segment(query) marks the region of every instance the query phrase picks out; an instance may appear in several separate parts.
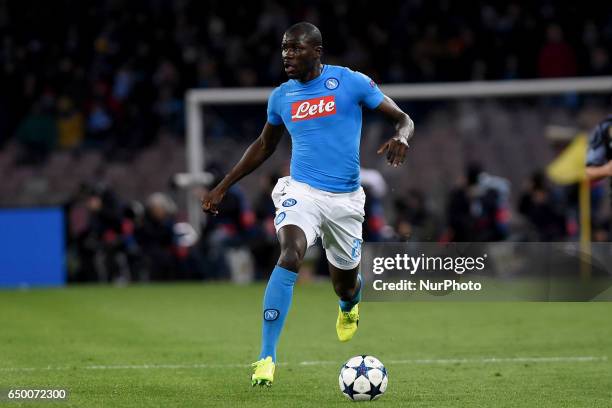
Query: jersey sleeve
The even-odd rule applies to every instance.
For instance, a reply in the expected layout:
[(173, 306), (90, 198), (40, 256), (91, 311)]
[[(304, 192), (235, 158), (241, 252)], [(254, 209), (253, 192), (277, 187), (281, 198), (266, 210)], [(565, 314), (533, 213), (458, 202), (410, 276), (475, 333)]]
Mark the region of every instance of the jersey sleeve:
[(370, 109), (375, 109), (382, 103), (384, 96), (374, 81), (370, 78), (362, 73), (348, 70), (351, 79), (352, 87), (355, 91), (358, 102), (364, 105)]
[(268, 98), (267, 113), (267, 120), (269, 124), (276, 125), (282, 125), (282, 118), (280, 114), (280, 105), (278, 95), (279, 97), (279, 88), (275, 88)]
[(597, 126), (595, 130), (590, 134), (586, 160), (586, 166), (600, 166), (606, 164), (606, 150), (604, 132), (601, 126)]

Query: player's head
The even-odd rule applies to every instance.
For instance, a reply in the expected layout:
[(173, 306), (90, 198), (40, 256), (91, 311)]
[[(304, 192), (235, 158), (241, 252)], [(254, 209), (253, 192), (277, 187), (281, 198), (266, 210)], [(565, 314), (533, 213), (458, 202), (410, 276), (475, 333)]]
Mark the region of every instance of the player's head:
[(292, 26), (285, 31), (282, 41), (282, 55), (283, 63), (287, 76), (291, 79), (303, 79), (319, 65), (322, 52), (322, 37), (318, 28), (312, 24), (305, 22), (300, 22)]

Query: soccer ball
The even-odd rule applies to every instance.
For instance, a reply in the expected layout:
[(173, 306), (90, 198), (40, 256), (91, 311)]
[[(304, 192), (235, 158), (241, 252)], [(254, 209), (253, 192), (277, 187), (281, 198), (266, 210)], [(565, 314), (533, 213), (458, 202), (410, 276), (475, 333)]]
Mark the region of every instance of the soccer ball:
[(348, 398), (354, 401), (374, 400), (380, 397), (386, 391), (388, 382), (388, 378), (386, 369), (380, 360), (372, 356), (364, 355), (350, 358), (341, 368), (339, 376), (339, 383), (340, 391)]

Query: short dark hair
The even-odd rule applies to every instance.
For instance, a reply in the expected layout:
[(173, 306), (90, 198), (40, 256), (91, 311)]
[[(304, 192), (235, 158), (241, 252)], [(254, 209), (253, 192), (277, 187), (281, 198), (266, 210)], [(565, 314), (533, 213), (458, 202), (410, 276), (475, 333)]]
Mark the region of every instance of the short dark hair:
[(300, 22), (293, 25), (286, 30), (284, 34), (290, 34), (298, 36), (304, 35), (307, 41), (311, 44), (317, 46), (322, 46), (322, 36), (320, 30), (314, 25), (310, 23), (306, 22)]

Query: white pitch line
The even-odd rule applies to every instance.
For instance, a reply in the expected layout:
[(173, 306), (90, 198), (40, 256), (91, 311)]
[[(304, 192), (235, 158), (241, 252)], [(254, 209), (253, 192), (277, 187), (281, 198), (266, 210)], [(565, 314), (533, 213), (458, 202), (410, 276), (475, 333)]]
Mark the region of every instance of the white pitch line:
[[(603, 362), (608, 361), (608, 356), (559, 356), (555, 357), (511, 357), (507, 358), (491, 357), (456, 359), (418, 359), (396, 360), (387, 360), (387, 365), (434, 365), (457, 364), (491, 364), (514, 363), (561, 363), (584, 362)], [(20, 367), (0, 367), (0, 372), (21, 372), (44, 371), (60, 371), (80, 369), (85, 370), (128, 370), (133, 369), (137, 370), (160, 369), (198, 369), (221, 368), (243, 368), (250, 367), (250, 364), (153, 364), (131, 365), (91, 365), (79, 367), (73, 366)], [(320, 361), (304, 361), (297, 363), (279, 363), (280, 366), (288, 366), (295, 365), (306, 366), (339, 365), (337, 361)]]
[(606, 361), (608, 360), (607, 356), (565, 356), (563, 357), (524, 357), (502, 358), (492, 357), (488, 358), (466, 359), (428, 359), (406, 360), (390, 360), (389, 364), (449, 364), (472, 363), (526, 363), (555, 363), (578, 362), (587, 362)]
[(238, 368), (249, 367), (251, 364), (241, 364), (235, 363), (237, 364), (155, 364), (133, 365), (93, 365), (82, 367), (83, 369), (92, 370), (101, 370), (124, 369), (197, 369), (220, 368)]

